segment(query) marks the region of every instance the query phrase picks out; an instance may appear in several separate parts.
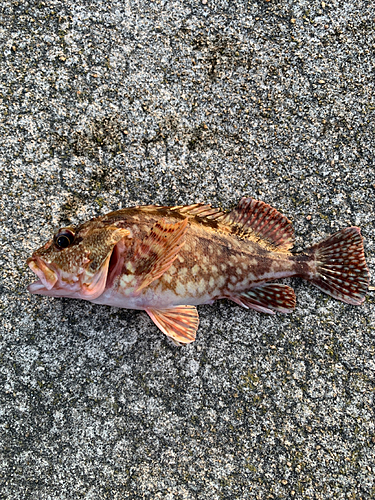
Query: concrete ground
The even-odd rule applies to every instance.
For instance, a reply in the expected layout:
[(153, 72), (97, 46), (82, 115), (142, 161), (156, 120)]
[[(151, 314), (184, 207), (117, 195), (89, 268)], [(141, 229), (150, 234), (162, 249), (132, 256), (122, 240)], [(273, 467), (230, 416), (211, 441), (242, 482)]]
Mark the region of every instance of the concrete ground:
[(74, 300), (31, 296), (25, 288), (34, 278), (24, 261), (62, 225), (78, 223), (117, 208), (138, 204), (185, 204), (203, 201), (230, 210), (244, 194), (263, 200), (285, 213), (295, 223), (298, 249), (350, 224), (361, 226), (370, 273), (375, 272), (374, 71), (374, 3), (365, 1), (211, 0), (65, 0), (23, 1), (3, 0), (0, 9), (0, 163), (1, 285), (0, 292), (0, 499), (166, 499), (369, 499), (375, 497), (374, 375), (375, 333), (374, 292), (361, 307), (344, 305), (301, 280), (285, 280), (296, 290), (297, 306), (294, 314), (269, 316), (246, 310), (224, 301), (198, 308), (201, 321), (195, 344), (176, 349), (158, 330), (145, 313), (95, 305)]

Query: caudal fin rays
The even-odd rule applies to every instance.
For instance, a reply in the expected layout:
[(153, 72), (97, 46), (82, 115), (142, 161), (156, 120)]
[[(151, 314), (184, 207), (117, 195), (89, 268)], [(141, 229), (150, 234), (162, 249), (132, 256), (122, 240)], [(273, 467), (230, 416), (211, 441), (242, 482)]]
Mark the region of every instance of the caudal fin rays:
[(324, 240), (306, 250), (307, 254), (312, 256), (312, 261), (315, 265), (312, 272), (309, 275), (303, 276), (324, 292), (341, 301), (354, 305), (359, 305), (364, 302), (369, 284), (369, 273), (364, 254), (363, 241), (359, 227), (348, 227), (330, 236)]

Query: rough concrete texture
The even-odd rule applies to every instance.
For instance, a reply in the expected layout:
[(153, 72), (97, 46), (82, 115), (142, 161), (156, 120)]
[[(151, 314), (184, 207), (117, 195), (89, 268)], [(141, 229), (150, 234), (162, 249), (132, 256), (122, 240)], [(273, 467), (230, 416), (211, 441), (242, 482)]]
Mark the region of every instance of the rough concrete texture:
[(298, 249), (348, 225), (359, 225), (362, 230), (370, 272), (375, 271), (375, 178), (372, 147), (374, 143), (374, 2), (359, 0), (182, 1), (110, 0), (21, 1), (3, 0), (0, 7), (1, 189), (1, 218), (0, 499), (202, 499), (367, 499), (375, 497), (374, 369), (375, 297), (370, 292), (363, 307), (344, 305), (298, 279), (284, 281), (295, 288), (298, 302), (294, 314), (267, 316), (224, 302), (198, 308), (201, 320), (196, 343), (177, 349), (158, 331), (146, 314), (71, 300), (30, 296), (25, 288), (34, 278), (24, 261), (63, 224), (80, 222), (119, 207), (137, 204), (184, 204), (201, 201), (231, 209), (242, 195), (249, 195), (268, 202), (294, 220)]

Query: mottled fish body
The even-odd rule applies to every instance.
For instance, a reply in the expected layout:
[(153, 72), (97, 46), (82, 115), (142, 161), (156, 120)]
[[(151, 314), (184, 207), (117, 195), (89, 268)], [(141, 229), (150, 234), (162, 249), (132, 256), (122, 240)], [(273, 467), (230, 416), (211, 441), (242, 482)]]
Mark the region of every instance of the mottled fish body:
[(356, 305), (363, 303), (368, 288), (369, 276), (363, 250), (363, 243), (359, 228), (353, 227), (344, 229), (300, 253), (291, 253), (295, 236), (290, 221), (276, 210), (263, 202), (244, 197), (235, 209), (228, 213), (204, 204), (171, 207), (145, 206), (122, 209), (84, 223), (80, 226), (63, 228), (28, 260), (29, 267), (38, 275), (39, 280), (28, 287), (30, 292), (44, 295), (80, 298), (96, 303), (126, 308), (145, 310), (159, 328), (176, 342), (184, 344), (194, 341), (199, 321), (196, 306), (213, 302), (218, 299), (227, 298), (246, 308), (252, 308), (264, 313), (291, 312), (295, 306), (295, 295), (293, 289), (281, 283), (268, 283), (272, 280), (293, 276), (298, 276), (308, 280), (325, 292), (342, 301)]

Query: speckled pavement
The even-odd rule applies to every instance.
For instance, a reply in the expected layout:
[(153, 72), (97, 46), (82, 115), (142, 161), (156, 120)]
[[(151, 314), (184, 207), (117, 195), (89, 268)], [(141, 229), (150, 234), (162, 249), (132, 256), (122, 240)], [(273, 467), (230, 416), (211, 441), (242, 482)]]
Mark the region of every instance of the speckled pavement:
[(225, 1), (77, 0), (32, 2), (3, 0), (0, 6), (0, 190), (1, 281), (0, 286), (0, 499), (89, 499), (211, 500), (228, 499), (375, 499), (374, 337), (375, 333), (374, 291), (360, 308), (340, 303), (301, 280), (283, 280), (296, 290), (297, 306), (294, 314), (269, 316), (246, 310), (225, 301), (199, 308), (201, 322), (195, 344), (176, 349), (145, 314), (72, 300), (28, 295), (26, 287), (34, 278), (24, 261), (62, 225), (77, 223), (117, 208), (137, 204), (185, 204), (203, 201), (230, 210), (244, 194), (263, 200), (286, 214), (295, 223), (297, 250), (349, 225), (361, 226), (370, 273), (375, 273), (374, 70), (374, 4), (366, 1)]

